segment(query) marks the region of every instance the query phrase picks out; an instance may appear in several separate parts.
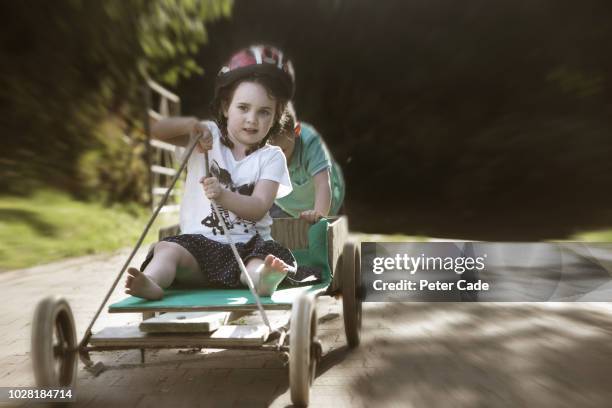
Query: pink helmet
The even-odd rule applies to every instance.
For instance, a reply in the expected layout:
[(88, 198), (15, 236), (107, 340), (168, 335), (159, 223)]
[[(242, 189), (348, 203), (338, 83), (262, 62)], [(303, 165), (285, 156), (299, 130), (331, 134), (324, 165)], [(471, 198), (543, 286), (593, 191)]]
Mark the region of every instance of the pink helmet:
[(215, 86), (215, 95), (222, 88), (229, 85), (235, 81), (247, 76), (254, 74), (260, 74), (269, 76), (279, 80), (284, 94), (280, 96), (291, 99), (293, 95), (295, 86), (295, 77), (293, 67), (291, 62), (280, 49), (267, 45), (255, 45), (243, 49), (233, 54), (229, 61), (222, 67), (217, 75)]

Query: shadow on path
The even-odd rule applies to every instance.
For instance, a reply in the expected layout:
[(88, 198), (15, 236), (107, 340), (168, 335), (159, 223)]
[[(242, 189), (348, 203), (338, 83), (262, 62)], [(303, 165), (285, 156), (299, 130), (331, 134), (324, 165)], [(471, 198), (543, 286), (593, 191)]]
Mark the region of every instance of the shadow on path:
[(550, 406), (561, 407), (602, 407), (607, 405), (612, 394), (608, 380), (612, 373), (612, 315), (594, 310), (577, 310), (575, 305), (545, 307), (541, 305), (463, 304), (387, 304), (382, 307), (368, 311), (364, 318), (368, 320), (381, 320), (393, 329), (382, 334), (364, 332), (364, 345), (368, 350), (371, 373), (356, 380), (350, 387), (364, 405), (406, 401), (415, 406), (496, 407)]

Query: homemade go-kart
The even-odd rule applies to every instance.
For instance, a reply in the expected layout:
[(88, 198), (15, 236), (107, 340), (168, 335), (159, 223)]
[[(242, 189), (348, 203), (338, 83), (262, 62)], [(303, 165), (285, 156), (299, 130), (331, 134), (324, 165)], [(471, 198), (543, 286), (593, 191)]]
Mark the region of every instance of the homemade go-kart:
[[(321, 279), (315, 282), (306, 282), (299, 286), (282, 286), (270, 297), (258, 297), (250, 281), (248, 289), (190, 289), (172, 288), (166, 289), (162, 300), (152, 301), (131, 297), (109, 306), (108, 313), (142, 313), (144, 322), (139, 326), (108, 327), (94, 334), (91, 329), (139, 247), (181, 173), (196, 144), (190, 147), (170, 187), (149, 221), (139, 240), (103, 301), (80, 342), (77, 341), (74, 319), (69, 303), (61, 296), (50, 296), (39, 302), (35, 311), (32, 328), (31, 351), (37, 387), (72, 387), (76, 386), (78, 355), (88, 370), (99, 372), (104, 368), (101, 362), (93, 364), (89, 353), (110, 350), (140, 349), (143, 363), (146, 349), (181, 348), (204, 348), (260, 350), (275, 352), (289, 367), (289, 381), (292, 402), (296, 405), (308, 405), (310, 386), (315, 377), (316, 365), (322, 355), (322, 348), (317, 336), (316, 299), (321, 296), (342, 296), (344, 327), (349, 348), (358, 346), (360, 338), (362, 307), (361, 302), (360, 247), (348, 239), (348, 221), (346, 216), (324, 219), (313, 225), (298, 219), (275, 219), (272, 229), (274, 239), (291, 249), (299, 265), (321, 269)], [(269, 321), (266, 311), (284, 310), (287, 317)], [(177, 312), (167, 325), (145, 324), (155, 319), (161, 319)], [(258, 310), (263, 324), (244, 324), (245, 319), (253, 322), (252, 314)], [(160, 237), (178, 234), (178, 229), (160, 231)], [(180, 324), (182, 319), (187, 323), (191, 320), (202, 324)], [(192, 320), (193, 312), (201, 313)], [(200, 329), (207, 326), (206, 333)]]

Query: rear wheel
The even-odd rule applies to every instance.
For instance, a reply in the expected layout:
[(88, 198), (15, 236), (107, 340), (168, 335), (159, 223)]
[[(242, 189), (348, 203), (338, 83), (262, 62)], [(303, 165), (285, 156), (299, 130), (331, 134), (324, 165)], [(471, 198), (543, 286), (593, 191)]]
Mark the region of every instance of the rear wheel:
[(347, 342), (350, 348), (358, 347), (360, 341), (360, 334), (362, 322), (362, 294), (361, 275), (360, 252), (359, 246), (352, 242), (347, 242), (343, 249), (341, 274), (342, 272), (342, 294), (343, 312), (345, 331)]
[(50, 296), (39, 302), (35, 310), (32, 327), (31, 352), (36, 383), (37, 387), (74, 387), (78, 362), (77, 357), (77, 344), (75, 324), (72, 312), (68, 303), (64, 298), (57, 296)]

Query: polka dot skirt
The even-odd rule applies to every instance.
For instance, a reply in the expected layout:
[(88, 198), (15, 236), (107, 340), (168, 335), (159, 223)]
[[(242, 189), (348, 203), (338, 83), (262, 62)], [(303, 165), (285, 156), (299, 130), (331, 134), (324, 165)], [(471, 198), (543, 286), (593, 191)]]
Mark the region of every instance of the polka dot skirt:
[[(202, 273), (207, 280), (207, 286), (219, 288), (234, 288), (242, 286), (240, 282), (240, 269), (229, 244), (214, 241), (199, 234), (181, 234), (181, 235), (164, 238), (163, 241), (171, 242), (179, 244), (192, 254), (198, 263)], [(236, 243), (237, 251), (245, 264), (252, 258), (264, 259), (269, 254), (276, 256), (292, 267), (297, 263), (289, 250), (273, 240), (264, 241), (258, 234), (245, 243)], [(140, 269), (143, 271), (153, 257), (153, 251), (150, 251)]]

